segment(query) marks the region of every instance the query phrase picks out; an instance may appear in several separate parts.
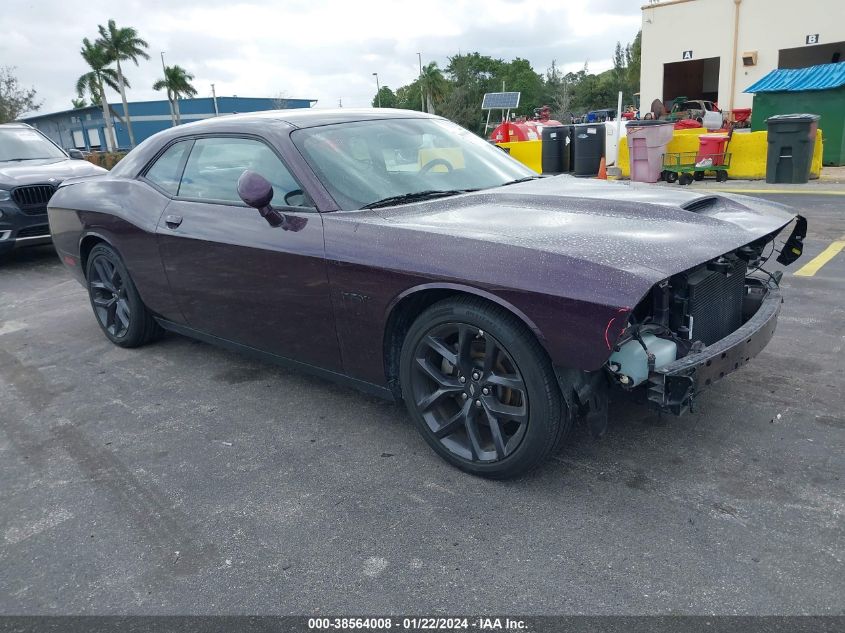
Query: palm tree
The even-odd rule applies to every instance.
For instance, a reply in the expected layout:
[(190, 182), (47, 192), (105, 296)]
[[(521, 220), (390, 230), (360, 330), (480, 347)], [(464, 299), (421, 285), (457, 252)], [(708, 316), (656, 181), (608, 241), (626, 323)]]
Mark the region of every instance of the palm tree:
[[(79, 100), (84, 101), (86, 96), (88, 98), (92, 106), (102, 107), (102, 100), (99, 91), (99, 85), (92, 72), (87, 74), (77, 82), (77, 91)], [(85, 86), (80, 86), (80, 82), (84, 83)], [(82, 92), (78, 90), (82, 87)]]
[(149, 59), (149, 55), (144, 50), (149, 47), (146, 41), (138, 37), (136, 29), (129, 27), (117, 28), (114, 19), (108, 21), (107, 26), (98, 25), (100, 37), (96, 42), (107, 50), (115, 62), (126, 124), (131, 146), (135, 147), (135, 139), (128, 110), (128, 104), (124, 87), (126, 83), (122, 72), (121, 61), (131, 60), (138, 66), (138, 58)]
[(193, 97), (198, 93), (190, 82), (194, 79), (194, 76), (178, 65), (166, 66), (164, 70), (164, 78), (155, 82), (152, 89), (157, 90), (167, 89), (167, 97), (171, 104), (176, 118), (176, 124), (182, 123), (181, 122), (178, 100), (181, 96)]
[(434, 104), (442, 101), (445, 96), (447, 88), (447, 83), (440, 70), (436, 62), (432, 62), (423, 67), (420, 78), (420, 81), (425, 98), (426, 103), (424, 105), (428, 113), (434, 114)]
[(106, 127), (106, 142), (107, 148), (116, 149), (117, 145), (113, 124), (105, 92), (105, 85), (119, 92), (119, 79), (115, 69), (108, 67), (113, 60), (107, 50), (97, 43), (92, 43), (88, 38), (84, 38), (82, 48), (80, 52), (83, 58), (92, 70), (78, 78), (76, 86), (77, 93), (80, 97), (87, 93), (92, 94), (92, 102), (98, 101), (102, 108)]

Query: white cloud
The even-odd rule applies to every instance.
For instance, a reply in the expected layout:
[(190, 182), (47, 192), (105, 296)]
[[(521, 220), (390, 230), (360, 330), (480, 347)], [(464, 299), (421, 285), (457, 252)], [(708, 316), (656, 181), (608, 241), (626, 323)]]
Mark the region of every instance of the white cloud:
[(373, 73), (378, 71), (381, 84), (395, 88), (413, 80), (418, 70), (417, 51), (423, 52), (423, 62), (434, 61), (445, 67), (449, 55), (474, 51), (506, 59), (523, 56), (540, 72), (554, 59), (567, 71), (580, 69), (587, 60), (593, 73), (608, 68), (616, 41), (631, 42), (640, 25), (639, 3), (628, 0), (599, 0), (592, 2), (505, 0), (358, 2), (339, 0), (270, 0), (235, 3), (219, 0), (171, 2), (167, 0), (127, 0), (108, 3), (80, 3), (63, 0), (5, 0), (0, 19), (0, 58), (3, 64), (16, 66), (21, 83), (34, 86), (44, 101), (43, 112), (69, 108), (76, 79), (88, 70), (79, 54), (82, 37), (96, 38), (98, 25), (113, 17), (119, 26), (132, 25), (149, 42), (151, 59), (125, 71), (132, 85), (130, 100), (162, 99), (150, 86), (161, 74), (160, 51), (164, 51), (167, 64), (179, 64), (195, 75), (194, 84), (202, 97), (210, 95), (212, 82), (220, 95), (301, 97), (319, 99), (318, 107), (335, 107), (341, 98), (345, 107), (368, 106), (375, 91)]

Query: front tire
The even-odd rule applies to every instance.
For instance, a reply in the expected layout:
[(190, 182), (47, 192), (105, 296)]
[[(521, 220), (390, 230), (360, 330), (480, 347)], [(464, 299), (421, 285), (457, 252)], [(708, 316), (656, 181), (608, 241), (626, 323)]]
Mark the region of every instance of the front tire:
[(532, 333), (508, 311), (478, 299), (463, 297), (441, 301), (423, 312), (410, 328), (402, 347), (400, 371), (402, 394), (411, 417), (426, 441), (446, 461), (469, 473), (496, 479), (512, 478), (539, 466), (556, 449), (569, 425), (570, 416), (565, 407), (550, 361)]
[(157, 337), (161, 331), (150, 312), (143, 303), (125, 265), (115, 249), (105, 244), (98, 244), (90, 252), (86, 266), (86, 278), (90, 302), (98, 323), (108, 339), (116, 345), (127, 348), (137, 347), (147, 343)]

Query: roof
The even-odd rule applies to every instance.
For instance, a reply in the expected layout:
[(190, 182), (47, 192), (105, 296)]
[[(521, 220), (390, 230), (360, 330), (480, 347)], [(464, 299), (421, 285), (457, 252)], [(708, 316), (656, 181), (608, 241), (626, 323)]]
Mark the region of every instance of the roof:
[(641, 6), (641, 10), (651, 9), (653, 8), (669, 6), (693, 1), (695, 0), (656, 0)]
[(296, 128), (306, 128), (340, 123), (361, 122), (359, 121), (404, 118), (441, 118), (434, 115), (414, 110), (383, 108), (364, 108), (306, 109), (299, 109), (259, 111), (225, 115), (184, 124), (170, 129), (176, 132), (183, 131), (187, 129), (194, 130), (198, 128), (211, 128), (219, 126), (228, 126), (234, 123), (273, 120), (282, 121)]
[(845, 62), (841, 62), (794, 69), (778, 69), (771, 72), (744, 90), (745, 93), (785, 92), (813, 91), (833, 89), (845, 86)]
[[(101, 112), (102, 108), (98, 105), (90, 105), (80, 108), (74, 108), (46, 113), (32, 112), (19, 117), (19, 121), (32, 121), (45, 118), (72, 115), (77, 115), (92, 112)], [(216, 100), (224, 107), (232, 102), (244, 104), (271, 102), (278, 99), (271, 97), (246, 97), (218, 95)], [(129, 101), (127, 105), (131, 107), (142, 105), (165, 105), (170, 103), (165, 98), (156, 100)], [(180, 107), (184, 108), (192, 102), (206, 102), (210, 105), (214, 97), (197, 97), (186, 99), (180, 99)], [(307, 102), (311, 104), (317, 103), (318, 99), (292, 98), (286, 98), (280, 100), (295, 102)], [(111, 100), (108, 104), (112, 110), (122, 113), (122, 107), (120, 101)]]
[[(90, 105), (79, 108), (73, 108), (66, 110), (47, 113), (29, 113), (23, 116), (19, 117), (18, 121), (20, 122), (35, 121), (41, 119), (58, 116), (73, 114), (78, 116), (90, 112), (101, 112), (102, 108), (99, 106)], [(110, 107), (114, 108), (114, 104), (110, 103)]]

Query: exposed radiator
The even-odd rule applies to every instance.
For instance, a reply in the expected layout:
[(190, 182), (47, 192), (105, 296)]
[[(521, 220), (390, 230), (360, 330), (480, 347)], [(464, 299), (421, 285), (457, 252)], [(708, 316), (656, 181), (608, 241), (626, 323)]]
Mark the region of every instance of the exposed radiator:
[(723, 273), (704, 269), (692, 273), (688, 279), (688, 313), (691, 318), (692, 329), (691, 340), (700, 340), (706, 345), (710, 345), (732, 333), (742, 325), (742, 314), (746, 269), (746, 263), (740, 260), (736, 262), (733, 272), (727, 276)]

